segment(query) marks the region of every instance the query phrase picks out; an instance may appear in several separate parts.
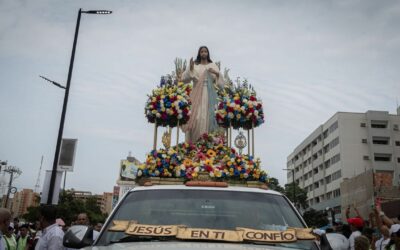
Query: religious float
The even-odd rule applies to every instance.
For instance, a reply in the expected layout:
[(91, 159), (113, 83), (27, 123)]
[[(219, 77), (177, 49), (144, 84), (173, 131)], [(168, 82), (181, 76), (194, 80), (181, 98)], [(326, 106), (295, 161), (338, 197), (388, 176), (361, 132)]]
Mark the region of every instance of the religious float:
[[(215, 64), (194, 66), (191, 61), (190, 72), (185, 67), (186, 63), (177, 58), (175, 72), (161, 78), (160, 84), (151, 92), (145, 106), (145, 115), (149, 123), (154, 124), (154, 134), (153, 149), (148, 153), (144, 162), (140, 163), (132, 156), (121, 162), (120, 181), (126, 181), (133, 178), (138, 186), (128, 190), (115, 207), (106, 222), (98, 239), (90, 250), (102, 245), (107, 249), (121, 249), (130, 247), (152, 249), (232, 249), (244, 246), (266, 245), (275, 249), (317, 249), (313, 241), (314, 237), (296, 209), (284, 195), (268, 189), (268, 175), (261, 167), (261, 163), (254, 153), (254, 130), (264, 123), (263, 106), (254, 89), (246, 80), (242, 81), (238, 78), (235, 84), (230, 80), (226, 70), (223, 78), (217, 71)], [(87, 245), (87, 238), (92, 237), (89, 230), (80, 240), (76, 235), (82, 235), (82, 228), (77, 228), (66, 234), (67, 247), (81, 248)], [(161, 141), (164, 147), (157, 147), (159, 129), (164, 131)], [(235, 139), (232, 146), (232, 130), (237, 130)], [(184, 140), (180, 134), (180, 130), (185, 132)], [(177, 142), (172, 143), (173, 133)], [(138, 167), (132, 172), (132, 164)], [(247, 154), (243, 151), (247, 146)]]
[[(139, 165), (136, 174), (136, 182), (140, 184), (150, 181), (155, 184), (163, 184), (182, 183), (192, 180), (224, 181), (234, 185), (257, 186), (266, 185), (268, 181), (268, 175), (261, 167), (260, 159), (254, 156), (254, 130), (264, 123), (264, 117), (262, 101), (257, 97), (257, 93), (247, 80), (237, 79), (235, 83), (230, 79), (226, 68), (223, 76), (219, 75), (218, 80), (207, 71), (203, 72), (204, 77), (196, 80), (189, 76), (186, 61), (175, 59), (175, 71), (168, 75), (162, 77), (158, 86), (148, 95), (148, 99), (145, 105), (145, 115), (149, 123), (154, 124), (154, 132), (153, 149), (147, 154), (145, 162)], [(159, 128), (166, 130), (162, 136), (163, 147), (157, 148)], [(185, 140), (180, 143), (180, 130), (185, 131)], [(238, 134), (233, 141), (232, 137), (232, 130), (237, 130)], [(176, 143), (171, 143), (172, 134), (175, 134)], [(247, 147), (247, 154), (242, 150)]]

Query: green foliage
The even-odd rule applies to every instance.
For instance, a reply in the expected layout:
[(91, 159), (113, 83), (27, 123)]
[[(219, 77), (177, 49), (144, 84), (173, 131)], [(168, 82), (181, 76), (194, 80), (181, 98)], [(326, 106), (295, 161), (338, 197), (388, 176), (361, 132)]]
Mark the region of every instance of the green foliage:
[[(106, 214), (102, 214), (100, 207), (97, 205), (97, 201), (95, 197), (91, 197), (84, 201), (80, 199), (75, 198), (71, 192), (66, 191), (62, 191), (60, 194), (59, 204), (57, 206), (57, 217), (62, 218), (67, 225), (69, 225), (76, 220), (77, 215), (80, 213), (87, 213), (90, 220), (91, 224), (95, 224), (99, 222), (104, 222), (106, 218)], [(39, 207), (29, 207), (27, 213), (22, 217), (31, 222), (39, 220)]]
[[(308, 205), (306, 201), (307, 199), (307, 193), (304, 189), (300, 188), (297, 184), (293, 185), (293, 183), (291, 183), (285, 185), (285, 189), (284, 193), (290, 200), (296, 204), (296, 207), (304, 209), (308, 209)], [(294, 200), (294, 196), (295, 194), (295, 198)]]
[(268, 188), (275, 191), (282, 193), (284, 193), (284, 188), (281, 186), (280, 185), (278, 179), (274, 178), (275, 177), (270, 177), (268, 180)]
[(323, 211), (318, 211), (314, 209), (309, 209), (309, 210), (303, 213), (303, 218), (306, 222), (309, 227), (314, 227), (318, 228), (326, 225), (330, 222), (329, 221), (325, 212)]

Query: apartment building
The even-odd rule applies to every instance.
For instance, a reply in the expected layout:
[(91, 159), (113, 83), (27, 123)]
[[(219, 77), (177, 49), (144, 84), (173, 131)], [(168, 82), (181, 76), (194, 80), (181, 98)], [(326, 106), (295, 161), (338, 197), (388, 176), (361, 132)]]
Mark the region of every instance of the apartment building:
[(31, 189), (23, 189), (20, 191), (15, 193), (12, 200), (10, 209), (13, 215), (13, 217), (20, 217), (26, 213), (27, 213), (27, 208), (33, 206), (37, 206), (39, 205), (40, 197), (38, 193), (36, 193)]
[(295, 171), (288, 171), (287, 177), (288, 183), (293, 183), (293, 178), (299, 186), (307, 191), (308, 205), (317, 210), (321, 210), (332, 207), (339, 218), (342, 211), (342, 203), (341, 184), (344, 179), (351, 179), (370, 170), (375, 174), (375, 180), (371, 177), (371, 183), (366, 185), (377, 185), (376, 180), (381, 180), (381, 176), (385, 175), (386, 185), (399, 186), (400, 180), (400, 107), (395, 115), (384, 111), (368, 111), (364, 113), (356, 113), (338, 112), (312, 132), (304, 141), (299, 144), (287, 158), (287, 168)]

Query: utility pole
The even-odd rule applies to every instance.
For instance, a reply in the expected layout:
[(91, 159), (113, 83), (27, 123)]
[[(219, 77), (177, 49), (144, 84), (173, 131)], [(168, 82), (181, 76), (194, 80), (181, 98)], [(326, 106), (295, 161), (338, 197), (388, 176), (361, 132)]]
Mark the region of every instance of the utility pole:
[[(8, 166), (4, 171), (10, 174), (9, 185), (8, 184), (8, 189), (5, 202), (5, 207), (6, 209), (8, 205), (8, 201), (11, 193), (14, 194), (17, 190), (16, 188), (12, 186), (13, 179), (18, 177), (22, 172), (20, 169), (14, 166)], [(15, 174), (15, 178), (14, 176)]]

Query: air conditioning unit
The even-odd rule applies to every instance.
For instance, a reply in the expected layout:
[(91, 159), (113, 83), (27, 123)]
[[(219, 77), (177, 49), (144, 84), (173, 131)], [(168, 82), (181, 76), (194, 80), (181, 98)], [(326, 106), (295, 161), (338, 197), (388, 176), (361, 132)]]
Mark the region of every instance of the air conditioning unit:
[(362, 139), (362, 143), (367, 143), (367, 139)]
[(369, 160), (369, 156), (363, 156), (364, 161), (365, 160)]
[(361, 122), (360, 127), (366, 127), (366, 123), (362, 123)]

